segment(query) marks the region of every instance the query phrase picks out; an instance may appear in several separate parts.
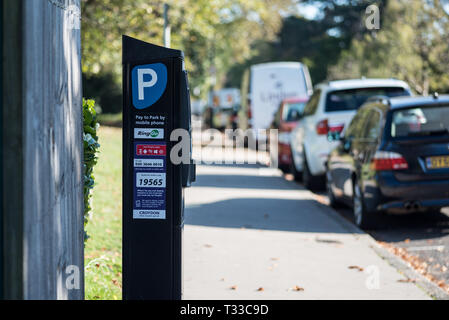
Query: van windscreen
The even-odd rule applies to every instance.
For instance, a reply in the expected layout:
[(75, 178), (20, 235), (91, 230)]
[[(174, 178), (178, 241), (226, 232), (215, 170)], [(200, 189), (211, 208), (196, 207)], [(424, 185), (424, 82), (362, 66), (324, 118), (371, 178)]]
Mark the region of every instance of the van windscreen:
[(325, 111), (328, 112), (345, 111), (349, 111), (356, 110), (367, 101), (370, 97), (377, 96), (395, 97), (400, 96), (410, 96), (410, 92), (402, 87), (373, 87), (369, 88), (363, 88), (340, 90), (333, 91), (328, 93), (326, 98), (326, 102)]

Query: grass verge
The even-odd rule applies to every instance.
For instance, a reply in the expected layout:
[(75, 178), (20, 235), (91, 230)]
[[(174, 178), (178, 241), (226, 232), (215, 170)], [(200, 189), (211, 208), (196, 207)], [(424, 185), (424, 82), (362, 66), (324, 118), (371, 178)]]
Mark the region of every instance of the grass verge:
[(94, 170), (96, 184), (93, 190), (92, 204), (93, 208), (91, 217), (86, 229), (89, 236), (85, 250), (85, 287), (87, 300), (116, 300), (122, 298), (122, 190), (121, 182), (122, 176), (122, 130), (118, 128), (106, 127), (102, 126), (99, 131), (100, 153), (98, 163)]

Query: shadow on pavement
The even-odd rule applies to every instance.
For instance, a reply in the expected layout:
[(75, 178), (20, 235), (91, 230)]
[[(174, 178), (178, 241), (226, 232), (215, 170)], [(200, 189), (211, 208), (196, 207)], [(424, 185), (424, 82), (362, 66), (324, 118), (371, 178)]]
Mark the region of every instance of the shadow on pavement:
[(228, 228), (237, 228), (267, 230), (313, 233), (354, 233), (348, 231), (339, 221), (324, 211), (316, 201), (312, 200), (295, 200), (287, 199), (265, 198), (260, 198), (242, 198), (232, 199), (197, 205), (190, 205), (186, 206), (186, 216), (185, 223), (189, 225)]
[(194, 186), (197, 187), (208, 187), (231, 188), (260, 189), (287, 190), (292, 190), (292, 184), (286, 181), (277, 181), (276, 184), (273, 184), (273, 179), (281, 179), (280, 177), (248, 175), (249, 176), (233, 175), (201, 175), (198, 176)]

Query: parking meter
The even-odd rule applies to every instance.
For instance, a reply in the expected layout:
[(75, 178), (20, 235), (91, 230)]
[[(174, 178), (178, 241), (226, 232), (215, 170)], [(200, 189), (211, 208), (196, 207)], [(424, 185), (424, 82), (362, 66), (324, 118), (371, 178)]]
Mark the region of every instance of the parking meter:
[[(195, 168), (191, 160), (191, 127), (189, 87), (182, 52), (150, 44), (123, 35), (123, 269), (123, 298), (129, 300), (141, 299), (150, 300), (180, 300), (182, 295), (182, 239), (184, 216), (184, 206), (183, 191), (195, 178)], [(172, 161), (171, 153), (179, 144), (179, 140), (169, 141), (173, 131), (181, 128), (188, 133), (189, 142), (184, 141), (183, 145), (189, 147), (173, 153), (187, 153), (189, 161), (180, 163)]]

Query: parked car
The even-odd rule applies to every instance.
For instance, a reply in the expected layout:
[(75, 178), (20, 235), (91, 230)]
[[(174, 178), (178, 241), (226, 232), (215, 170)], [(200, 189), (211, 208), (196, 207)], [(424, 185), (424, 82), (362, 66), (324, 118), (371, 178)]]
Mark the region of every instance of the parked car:
[(305, 108), (303, 117), (291, 134), (291, 147), (293, 159), (292, 172), (297, 180), (302, 179), (306, 189), (324, 189), (325, 175), (325, 162), (330, 151), (336, 146), (336, 142), (328, 141), (327, 136), (329, 132), (341, 132), (351, 120), (361, 105), (370, 97), (380, 95), (389, 97), (404, 96), (410, 96), (411, 92), (408, 85), (402, 81), (391, 79), (358, 79), (350, 80), (332, 81), (318, 85)]
[(336, 134), (329, 134), (329, 140), (339, 140), (339, 144), (330, 154), (327, 161), (327, 188), (331, 205), (335, 205), (339, 202), (345, 202), (353, 206), (355, 223), (362, 228), (374, 228), (379, 225), (380, 213), (404, 213), (439, 209), (449, 205), (449, 96), (431, 97), (395, 98), (391, 99), (380, 97), (366, 103), (358, 112), (341, 138)]
[(271, 127), (278, 130), (278, 168), (284, 172), (288, 172), (291, 166), (292, 160), (290, 144), (290, 134), (303, 114), (305, 106), (308, 100), (308, 97), (297, 97), (293, 98), (284, 99), (280, 104), (277, 112), (276, 113)]

